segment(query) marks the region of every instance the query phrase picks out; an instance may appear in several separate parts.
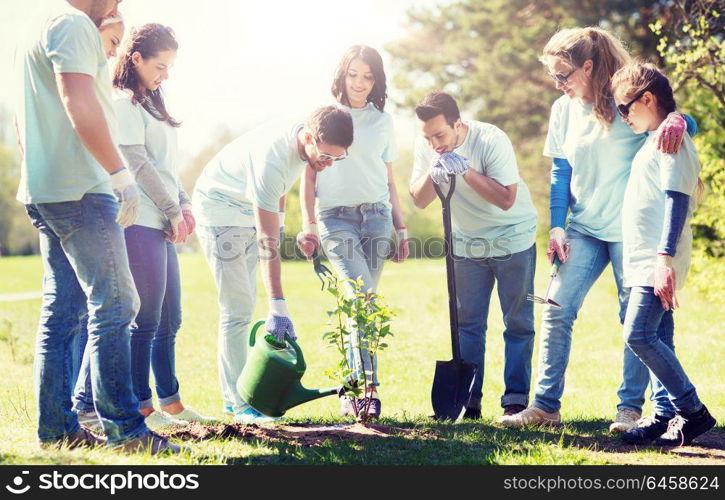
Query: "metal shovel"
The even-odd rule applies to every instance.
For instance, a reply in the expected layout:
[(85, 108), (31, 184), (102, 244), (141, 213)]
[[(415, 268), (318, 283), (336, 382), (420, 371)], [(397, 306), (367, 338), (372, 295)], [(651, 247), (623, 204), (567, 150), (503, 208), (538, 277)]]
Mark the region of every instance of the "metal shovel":
[(435, 190), (442, 203), (448, 291), (450, 325), (453, 359), (449, 361), (437, 361), (431, 394), (434, 417), (441, 420), (446, 419), (457, 421), (462, 417), (471, 396), (474, 380), (477, 370), (477, 366), (463, 361), (460, 352), (456, 298), (455, 272), (452, 251), (452, 230), (450, 210), (450, 201), (455, 189), (455, 175), (450, 174), (450, 188), (445, 196), (439, 185), (434, 183)]
[(542, 304), (548, 304), (552, 306), (557, 308), (561, 308), (561, 305), (549, 297), (551, 287), (553, 283), (554, 279), (557, 275), (560, 267), (561, 266), (561, 262), (558, 255), (554, 254), (554, 261), (551, 267), (550, 274), (550, 279), (546, 291), (544, 298), (531, 294), (527, 294), (527, 300)]
[(329, 286), (330, 282), (335, 278), (331, 270), (321, 263), (321, 258), (317, 250), (315, 250), (312, 256), (313, 267), (316, 274), (322, 283), (321, 290), (324, 290), (326, 286)]

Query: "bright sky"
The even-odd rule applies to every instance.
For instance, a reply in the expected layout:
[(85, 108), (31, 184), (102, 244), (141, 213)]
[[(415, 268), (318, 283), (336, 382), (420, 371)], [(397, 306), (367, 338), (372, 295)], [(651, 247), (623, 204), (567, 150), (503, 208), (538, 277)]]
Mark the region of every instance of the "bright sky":
[[(226, 125), (234, 131), (239, 131), (278, 114), (303, 113), (331, 101), (330, 88), (335, 68), (344, 51), (352, 44), (367, 44), (379, 50), (384, 57), (389, 86), (392, 74), (389, 57), (383, 50), (386, 43), (402, 36), (406, 10), (410, 8), (440, 4), (442, 0), (243, 0), (125, 0), (119, 5), (128, 27), (156, 21), (175, 29), (180, 46), (175, 66), (165, 85), (168, 109), (185, 123), (180, 130), (180, 143), (187, 154), (193, 154), (205, 146), (220, 126)], [(49, 5), (63, 0), (0, 0), (0, 67), (4, 76), (10, 67), (15, 36)], [(10, 79), (3, 77), (0, 81), (0, 102), (10, 107)], [(397, 133), (401, 138), (413, 138), (407, 122)]]

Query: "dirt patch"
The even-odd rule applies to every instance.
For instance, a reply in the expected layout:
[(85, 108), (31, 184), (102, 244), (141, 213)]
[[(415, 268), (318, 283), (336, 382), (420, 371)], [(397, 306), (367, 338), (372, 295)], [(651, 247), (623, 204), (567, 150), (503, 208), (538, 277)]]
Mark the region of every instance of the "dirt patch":
[(194, 423), (182, 428), (160, 432), (165, 437), (189, 441), (207, 440), (221, 438), (227, 439), (232, 438), (246, 440), (261, 440), (269, 442), (282, 442), (295, 446), (311, 447), (320, 446), (327, 441), (350, 441), (359, 442), (372, 438), (388, 438), (392, 437), (436, 439), (435, 435), (412, 429), (372, 424), (364, 425), (359, 423), (331, 425), (307, 424), (261, 426), (257, 425), (229, 424), (203, 425), (198, 423)]

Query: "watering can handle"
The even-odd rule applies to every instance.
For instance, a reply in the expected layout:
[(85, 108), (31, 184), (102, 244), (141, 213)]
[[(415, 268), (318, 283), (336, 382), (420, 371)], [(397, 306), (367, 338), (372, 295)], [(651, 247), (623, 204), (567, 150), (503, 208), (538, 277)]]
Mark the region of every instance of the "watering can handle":
[(254, 325), (249, 335), (249, 346), (252, 347), (255, 345), (256, 338), (256, 334), (257, 330), (265, 324), (265, 320), (258, 320)]
[(306, 369), (306, 363), (301, 349), (295, 341), (290, 338), (288, 334), (285, 334), (285, 339), (292, 347), (295, 352), (296, 356), (296, 362), (295, 367), (298, 372), (304, 372)]

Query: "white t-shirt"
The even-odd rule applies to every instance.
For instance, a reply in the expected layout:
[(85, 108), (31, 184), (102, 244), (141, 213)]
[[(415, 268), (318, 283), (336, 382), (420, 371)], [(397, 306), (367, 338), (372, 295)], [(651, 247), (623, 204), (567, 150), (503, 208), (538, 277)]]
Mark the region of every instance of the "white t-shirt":
[(350, 156), (344, 160), (335, 162), (331, 167), (317, 173), (316, 191), (317, 211), (342, 206), (355, 206), (365, 203), (385, 203), (390, 205), (387, 169), (386, 163), (397, 159), (394, 127), (392, 118), (388, 113), (379, 111), (371, 102), (366, 107), (357, 109), (339, 105), (351, 114), (354, 128), (354, 140), (348, 151)]
[[(465, 140), (454, 152), (469, 159), (470, 167), (504, 186), (517, 184), (516, 200), (510, 210), (504, 210), (486, 201), (479, 195), (459, 176), (456, 180), (455, 192), (451, 200), (451, 214), (455, 256), (477, 258), (505, 256), (527, 250), (535, 243), (537, 214), (527, 186), (520, 177), (512, 144), (506, 134), (494, 125), (476, 121), (463, 122), (469, 127)], [(420, 135), (416, 141), (414, 155), (414, 166), (411, 183), (418, 181), (421, 177), (428, 174), (434, 151)]]
[(297, 135), (303, 126), (302, 121), (291, 124), (289, 120), (269, 122), (244, 134), (226, 146), (207, 164), (195, 185), (193, 199), (197, 223), (208, 226), (228, 226), (255, 227), (254, 206), (272, 212), (279, 212), (279, 201), (292, 187), (299, 178), (307, 162), (301, 159), (297, 144)]
[[(114, 106), (118, 120), (119, 130), (119, 144), (125, 146), (140, 145), (144, 146), (151, 162), (157, 170), (169, 196), (178, 202), (180, 186), (179, 182), (178, 149), (177, 130), (166, 122), (155, 118), (139, 104), (133, 104), (131, 94), (126, 92), (114, 91)], [(163, 230), (167, 218), (143, 190), (139, 188), (140, 194), (140, 209), (138, 219), (134, 224)]]
[(571, 186), (571, 212), (568, 218), (569, 226), (578, 231), (603, 241), (616, 242), (621, 241), (621, 206), (633, 157), (645, 141), (646, 134), (635, 134), (616, 114), (609, 130), (603, 126), (593, 114), (593, 105), (562, 95), (552, 106), (548, 132), (543, 154), (548, 157), (567, 159), (572, 168)]
[(93, 156), (83, 145), (67, 115), (57, 89), (56, 75), (63, 73), (79, 73), (92, 77), (95, 92), (106, 118), (112, 138), (116, 138), (116, 121), (111, 101), (111, 82), (105, 54), (98, 30), (92, 20), (83, 12), (73, 7), (65, 1), (59, 0), (41, 25), (16, 34), (19, 40), (15, 57), (16, 97), (16, 108), (21, 143), (25, 152), (21, 165), (21, 172), (17, 198), (22, 203), (50, 203), (80, 200), (86, 193), (112, 194), (110, 177)]
[(665, 208), (665, 190), (677, 191), (690, 196), (690, 203), (684, 227), (676, 248), (673, 264), (675, 270), (677, 290), (684, 286), (690, 263), (692, 242), (692, 233), (689, 222), (693, 214), (695, 203), (694, 197), (698, 181), (700, 165), (695, 148), (688, 134), (684, 135), (681, 150), (676, 154), (666, 154), (657, 150), (656, 133), (651, 133), (643, 146), (635, 156), (625, 194), (622, 211), (623, 229), (624, 285), (628, 287), (637, 286), (650, 287), (654, 286), (654, 274), (656, 263), (657, 250), (664, 226)]

